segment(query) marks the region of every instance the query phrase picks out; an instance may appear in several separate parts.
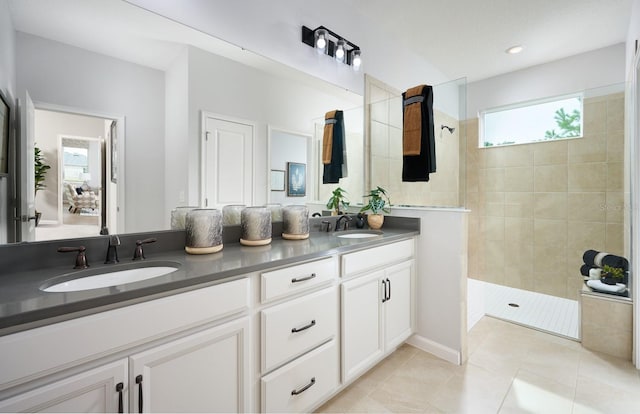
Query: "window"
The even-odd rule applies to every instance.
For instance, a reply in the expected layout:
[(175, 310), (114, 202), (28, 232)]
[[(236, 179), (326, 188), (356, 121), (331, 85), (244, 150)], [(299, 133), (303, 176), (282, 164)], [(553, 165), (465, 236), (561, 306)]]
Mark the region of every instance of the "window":
[(480, 117), (479, 147), (489, 147), (537, 142), (561, 139), (582, 137), (583, 101), (582, 95), (575, 95), (559, 97), (492, 109), (481, 112)]
[(63, 146), (63, 160), (64, 164), (63, 173), (63, 180), (68, 181), (83, 182), (85, 175), (83, 174), (88, 172), (88, 149), (68, 146)]

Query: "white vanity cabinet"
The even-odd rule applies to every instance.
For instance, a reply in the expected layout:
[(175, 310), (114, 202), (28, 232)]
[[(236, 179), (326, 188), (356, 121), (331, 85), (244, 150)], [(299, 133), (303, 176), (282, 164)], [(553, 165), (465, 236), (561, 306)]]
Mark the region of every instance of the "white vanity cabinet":
[(241, 412), (249, 410), (249, 317), (241, 314), (249, 305), (249, 281), (245, 278), (217, 285), (17, 333), (0, 338), (0, 356), (2, 363), (0, 374), (0, 411), (127, 412)]
[[(261, 329), (260, 364), (261, 412), (309, 412), (335, 391), (339, 384), (338, 326), (339, 318), (339, 302), (337, 285), (337, 262), (335, 256), (260, 274), (262, 299), (265, 304), (259, 312)], [(286, 299), (275, 303), (275, 298)]]
[(345, 383), (355, 378), (367, 370), (402, 343), (412, 334), (414, 322), (414, 303), (412, 291), (414, 269), (413, 252), (414, 247), (413, 240), (404, 241), (348, 254), (342, 256), (343, 276), (349, 279), (341, 284), (342, 311), (341, 315), (342, 361), (342, 379)]

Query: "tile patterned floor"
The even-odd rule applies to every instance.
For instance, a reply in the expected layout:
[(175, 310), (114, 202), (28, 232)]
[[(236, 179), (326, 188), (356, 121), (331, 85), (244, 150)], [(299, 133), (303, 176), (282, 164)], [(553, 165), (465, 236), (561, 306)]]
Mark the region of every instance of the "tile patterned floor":
[(411, 413), (538, 413), (585, 414), (611, 413), (615, 414), (640, 413), (640, 375), (630, 362), (586, 350), (577, 342), (489, 317), (483, 317), (469, 333), (469, 361), (462, 366), (453, 365), (408, 345), (403, 346), (320, 408), (316, 412), (337, 413), (365, 412), (384, 413), (394, 412)]
[[(485, 311), (487, 315), (532, 327), (574, 339), (579, 339), (579, 306), (577, 301), (509, 287), (485, 282)], [(518, 307), (508, 306), (511, 302), (520, 306)]]

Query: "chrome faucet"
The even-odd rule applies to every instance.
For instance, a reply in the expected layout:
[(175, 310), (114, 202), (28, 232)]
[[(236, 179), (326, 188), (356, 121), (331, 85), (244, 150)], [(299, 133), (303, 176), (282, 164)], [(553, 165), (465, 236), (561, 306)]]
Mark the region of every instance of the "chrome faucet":
[(105, 260), (104, 264), (112, 264), (120, 262), (118, 258), (117, 246), (120, 246), (121, 242), (118, 236), (114, 234), (109, 236), (109, 243), (107, 251)]
[(343, 219), (345, 220), (343, 228), (343, 230), (347, 230), (348, 228), (349, 223), (352, 219), (353, 218), (345, 214), (339, 217), (336, 222), (334, 231), (339, 231), (340, 229), (340, 224)]

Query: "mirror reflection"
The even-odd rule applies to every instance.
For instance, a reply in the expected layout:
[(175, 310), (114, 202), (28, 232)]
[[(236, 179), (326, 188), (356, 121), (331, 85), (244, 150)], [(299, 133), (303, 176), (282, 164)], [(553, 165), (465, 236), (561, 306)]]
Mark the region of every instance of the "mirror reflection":
[[(21, 240), (73, 237), (74, 227), (68, 232), (62, 228), (78, 221), (99, 221), (96, 228), (106, 225), (112, 234), (170, 229), (170, 211), (177, 206), (221, 207), (226, 204), (262, 205), (277, 198), (269, 188), (270, 170), (268, 125), (276, 125), (282, 130), (310, 136), (314, 133), (312, 120), (330, 108), (362, 107), (362, 97), (300, 73), (192, 29), (123, 2), (73, 2), (57, 0), (53, 1), (6, 1), (13, 27), (2, 29), (3, 42), (14, 42), (15, 60), (7, 63), (15, 68), (16, 82), (6, 88), (22, 101), (28, 92), (38, 114), (47, 111), (79, 120), (59, 128), (48, 137), (39, 136), (36, 128), (35, 144), (43, 146), (43, 154), (51, 167), (46, 176), (46, 186), (35, 199), (35, 209), (42, 215), (37, 229), (26, 230)], [(251, 171), (248, 190), (238, 198), (207, 187), (207, 182), (224, 173), (234, 178), (240, 175), (208, 163), (205, 150), (206, 133), (218, 127), (209, 123), (208, 118), (249, 126), (243, 153), (225, 152), (224, 161), (231, 167), (242, 164)], [(72, 179), (61, 174), (65, 169), (59, 140), (64, 137), (92, 139), (104, 146), (103, 160), (80, 166), (83, 175)], [(96, 209), (75, 208), (72, 191), (84, 186), (98, 198)], [(315, 198), (315, 163), (306, 162), (306, 196), (296, 196), (296, 202)], [(75, 131), (85, 118), (98, 125), (92, 133)], [(115, 120), (118, 128), (112, 132), (105, 126)], [(309, 162), (315, 149), (309, 145), (307, 156)], [(238, 182), (229, 181), (229, 188), (239, 187)], [(270, 145), (277, 145), (279, 138), (274, 137)], [(273, 200), (287, 204), (288, 200)]]

